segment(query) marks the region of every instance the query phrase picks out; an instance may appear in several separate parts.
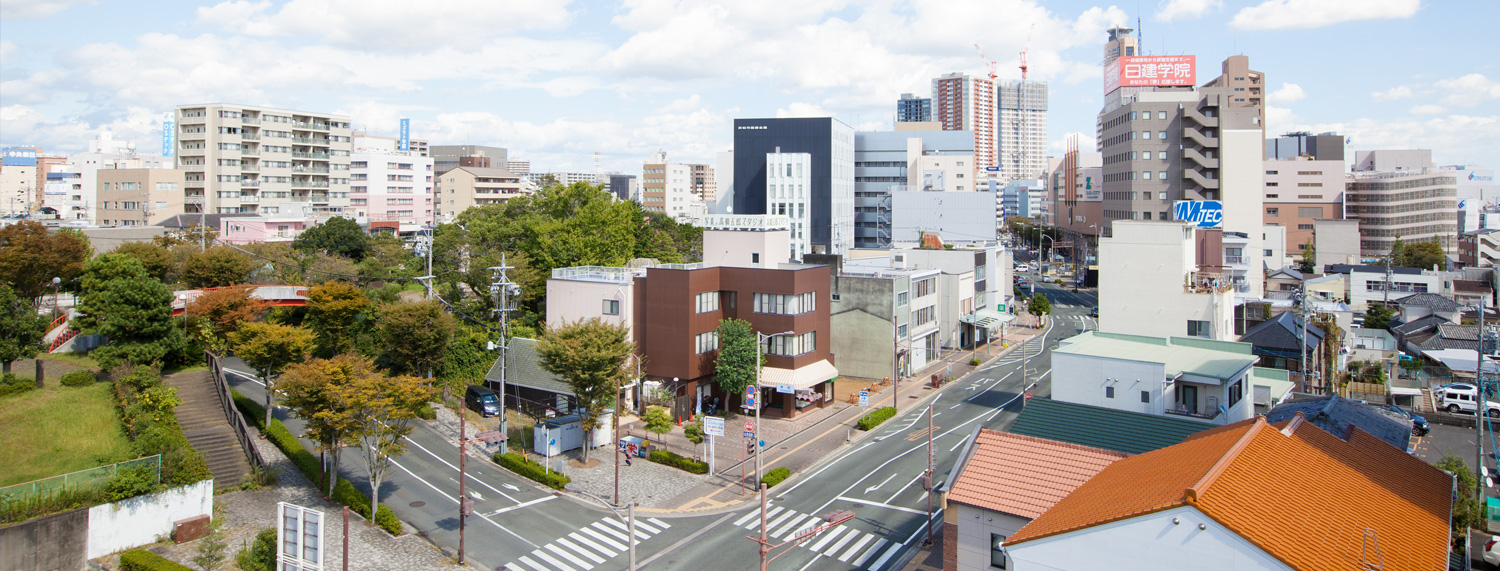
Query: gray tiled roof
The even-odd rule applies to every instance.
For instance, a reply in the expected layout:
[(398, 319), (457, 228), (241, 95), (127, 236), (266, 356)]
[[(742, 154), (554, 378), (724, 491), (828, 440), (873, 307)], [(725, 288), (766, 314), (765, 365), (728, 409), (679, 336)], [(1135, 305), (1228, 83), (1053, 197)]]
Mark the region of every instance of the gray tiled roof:
[[(535, 347), (537, 340), (515, 337), (511, 337), (510, 342), (508, 366), (505, 372), (505, 383), (566, 395), (572, 395), (573, 391), (566, 381), (542, 369)], [(501, 379), (500, 362), (498, 358), (485, 377), (487, 381), (497, 382)]]
[[(1303, 320), (1288, 310), (1253, 327), (1240, 337), (1239, 341), (1252, 344), (1258, 349), (1275, 349), (1300, 351), (1298, 340), (1301, 336)], [(1306, 345), (1311, 350), (1315, 350), (1325, 335), (1321, 327), (1308, 323)]]
[(1393, 303), (1399, 306), (1412, 306), (1429, 308), (1438, 311), (1458, 311), (1462, 308), (1458, 303), (1448, 298), (1441, 295), (1430, 293), (1417, 293), (1394, 300)]
[(1009, 430), (1013, 433), (1133, 454), (1139, 454), (1178, 444), (1192, 434), (1215, 427), (1211, 424), (1192, 420), (1118, 410), (1044, 398), (1031, 398)]
[(1268, 422), (1274, 424), (1292, 419), (1300, 411), (1307, 421), (1340, 438), (1347, 438), (1349, 425), (1357, 427), (1404, 451), (1408, 449), (1411, 426), (1411, 422), (1392, 413), (1359, 401), (1335, 396), (1322, 396), (1288, 400), (1271, 409), (1266, 416)]
[(1441, 324), (1450, 323), (1447, 319), (1434, 315), (1429, 315), (1410, 322), (1401, 324), (1392, 328), (1392, 331), (1398, 335), (1408, 335), (1430, 329), (1434, 329)]

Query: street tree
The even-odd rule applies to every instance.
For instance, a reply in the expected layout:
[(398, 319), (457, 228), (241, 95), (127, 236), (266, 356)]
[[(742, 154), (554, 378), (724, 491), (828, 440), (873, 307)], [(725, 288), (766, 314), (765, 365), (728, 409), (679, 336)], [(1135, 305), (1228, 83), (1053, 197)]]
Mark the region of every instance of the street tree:
[(211, 248), (199, 253), (193, 253), (188, 259), (182, 271), (183, 282), (190, 287), (197, 288), (223, 287), (248, 283), (248, 277), (255, 268), (255, 263), (248, 255), (228, 247), (224, 246)]
[(236, 331), (242, 323), (257, 321), (272, 307), (270, 303), (264, 300), (252, 297), (253, 286), (240, 286), (205, 291), (190, 301), (186, 307), (185, 318), (192, 320), (205, 320), (209, 323), (210, 338), (203, 340), (205, 346), (217, 351), (222, 351), (227, 348), (230, 335)]
[(169, 284), (169, 275), (173, 272), (175, 265), (172, 255), (168, 249), (155, 243), (145, 242), (128, 242), (116, 247), (110, 253), (127, 255), (140, 260), (148, 275)]
[(1481, 489), (1481, 482), (1474, 472), (1469, 468), (1463, 458), (1456, 455), (1449, 454), (1443, 456), (1434, 466), (1439, 469), (1452, 473), (1457, 481), (1450, 519), (1451, 527), (1451, 539), (1456, 540), (1468, 537), (1470, 528), (1477, 528), (1484, 525), (1485, 509), (1476, 498), (1476, 492)]
[(757, 362), (757, 335), (750, 323), (743, 320), (730, 318), (720, 321), (717, 331), (719, 346), (715, 361), (714, 382), (729, 395), (743, 395), (746, 388), (756, 384), (758, 369), (765, 362), (762, 355), (761, 362)]
[(1386, 329), (1395, 316), (1395, 311), (1382, 303), (1376, 302), (1369, 302), (1365, 316), (1364, 327), (1374, 329)]
[(353, 354), (345, 354), (326, 359), (316, 359), (289, 365), (278, 382), (278, 389), (283, 395), (283, 405), (306, 422), (306, 436), (315, 442), (318, 451), (325, 453), (330, 460), (326, 483), (328, 496), (332, 496), (338, 477), (342, 449), (349, 443), (360, 422), (350, 401), (349, 380), (355, 376), (375, 374), (369, 360)]
[(1441, 244), (1434, 239), (1435, 241), (1419, 242), (1407, 245), (1402, 248), (1399, 256), (1394, 264), (1404, 267), (1420, 268), (1426, 270), (1435, 267), (1440, 270), (1446, 268), (1447, 257)]
[(371, 486), (371, 514), (378, 513), (379, 488), (392, 467), (392, 458), (401, 454), (406, 448), (405, 439), (415, 427), (414, 422), (420, 409), (433, 399), (435, 391), (430, 382), (411, 375), (384, 376), (374, 372), (371, 366), (370, 373), (351, 377), (347, 392), (347, 403), (357, 423), (352, 433), (355, 446), (361, 451)]
[(1028, 312), (1038, 317), (1052, 313), (1051, 310), (1050, 300), (1043, 294), (1039, 293), (1032, 296), (1028, 305)]
[(306, 308), (306, 321), (316, 336), (316, 349), (319, 356), (330, 357), (347, 351), (352, 347), (360, 320), (370, 307), (370, 301), (362, 290), (350, 284), (330, 281), (313, 287), (309, 290)]
[[(625, 369), (625, 361), (634, 351), (634, 345), (626, 339), (627, 331), (623, 325), (615, 325), (593, 319), (565, 322), (556, 327), (548, 327), (536, 346), (542, 368), (567, 380), (577, 400), (586, 442), (591, 441), (605, 411), (614, 405), (617, 388), (634, 373)], [(584, 461), (587, 461), (588, 446), (584, 446)]]
[(153, 238), (153, 243), (168, 248), (181, 245), (189, 245), (200, 248), (204, 245), (214, 243), (219, 233), (218, 229), (212, 226), (201, 226), (195, 222), (186, 227), (170, 229)]
[(1314, 240), (1309, 239), (1306, 243), (1297, 266), (1298, 271), (1304, 274), (1309, 274), (1315, 271), (1316, 266), (1315, 262), (1316, 256), (1315, 244)]
[(29, 302), (17, 296), (10, 287), (0, 283), (0, 371), (10, 373), (13, 360), (33, 357), (41, 350), (48, 323), (47, 318), (39, 314)]
[(109, 341), (90, 354), (106, 371), (122, 363), (145, 365), (158, 365), (185, 346), (185, 336), (173, 317), (172, 292), (161, 282), (149, 276), (138, 259), (122, 254), (105, 254), (90, 261), (82, 276), (83, 288), (76, 308), (79, 314), (77, 322), (81, 331), (102, 335)]
[(69, 283), (81, 273), (92, 253), (88, 240), (75, 230), (64, 229), (53, 233), (40, 223), (33, 221), (23, 221), (0, 229), (0, 283), (9, 284), (18, 296), (31, 301), (50, 289), (54, 277), (61, 278), (64, 283)]
[(647, 431), (658, 435), (658, 437), (671, 431), (673, 425), (673, 421), (667, 408), (663, 406), (653, 406), (648, 407), (644, 417), (645, 427)]
[(293, 245), (296, 249), (307, 251), (320, 251), (328, 254), (346, 257), (357, 262), (363, 259), (369, 252), (372, 246), (372, 239), (354, 220), (342, 217), (332, 217), (325, 222), (303, 232), (294, 240)]
[(259, 373), (265, 385), (265, 425), (269, 425), (272, 418), (273, 394), (276, 388), (276, 378), (290, 365), (304, 360), (313, 345), (313, 335), (304, 328), (260, 322), (249, 322), (242, 324), (230, 337), (234, 353)]
[(384, 306), (379, 312), (379, 320), (376, 332), (381, 342), (381, 359), (390, 370), (397, 374), (409, 374), (421, 377), (427, 376), (441, 368), (457, 326), (454, 317), (444, 311), (440, 303), (434, 300), (414, 303), (397, 303)]

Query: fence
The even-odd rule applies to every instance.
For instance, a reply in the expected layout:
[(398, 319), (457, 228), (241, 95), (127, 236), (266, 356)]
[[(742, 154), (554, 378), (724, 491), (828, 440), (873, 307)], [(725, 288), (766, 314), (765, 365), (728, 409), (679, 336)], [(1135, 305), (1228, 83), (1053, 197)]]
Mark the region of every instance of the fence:
[(154, 455), (137, 459), (79, 471), (25, 483), (0, 488), (0, 502), (6, 502), (51, 494), (64, 489), (101, 486), (107, 483), (117, 475), (120, 468), (129, 468), (150, 467), (155, 473), (155, 480), (160, 483), (161, 473), (161, 455)]
[(214, 388), (227, 419), (240, 446), (253, 468), (262, 469), (266, 466), (265, 461), (250, 439), (251, 426), (245, 419), (237, 407), (233, 405), (232, 398), (229, 393), (229, 388), (223, 372), (223, 367), (218, 357), (209, 352), (205, 352), (206, 361), (211, 371)]

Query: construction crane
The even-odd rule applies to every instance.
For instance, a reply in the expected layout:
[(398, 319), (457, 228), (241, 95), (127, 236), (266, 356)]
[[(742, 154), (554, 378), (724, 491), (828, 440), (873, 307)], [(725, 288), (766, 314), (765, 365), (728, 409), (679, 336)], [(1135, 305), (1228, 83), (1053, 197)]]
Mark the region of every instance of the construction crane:
[(1026, 44), (1024, 48), (1019, 54), (1019, 66), (1023, 81), (1026, 80), (1028, 71), (1027, 56), (1032, 36), (1034, 32), (1034, 22), (1030, 27)]
[(985, 55), (981, 47), (977, 43), (973, 45), (979, 52), (980, 57), (985, 64), (988, 74), (989, 79), (993, 81), (998, 77), (997, 72), (997, 62), (989, 60)]

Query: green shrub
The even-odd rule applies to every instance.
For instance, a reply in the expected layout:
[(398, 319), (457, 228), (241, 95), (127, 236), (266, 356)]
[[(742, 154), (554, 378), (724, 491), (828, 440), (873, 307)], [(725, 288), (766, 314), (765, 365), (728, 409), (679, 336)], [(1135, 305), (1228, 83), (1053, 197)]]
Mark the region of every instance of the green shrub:
[(525, 457), (518, 453), (511, 452), (503, 454), (496, 453), (493, 457), (493, 461), (498, 464), (516, 474), (533, 480), (555, 489), (562, 489), (572, 480), (565, 475), (555, 472), (550, 472), (542, 465)]
[(121, 571), (194, 571), (190, 568), (174, 562), (154, 553), (141, 549), (132, 549), (121, 554), (120, 565)]
[(155, 467), (147, 465), (132, 467), (123, 467), (118, 469), (115, 477), (105, 485), (105, 501), (114, 502), (150, 493), (157, 491), (159, 485), (156, 478)]
[(35, 385), (34, 380), (19, 377), (13, 373), (6, 373), (0, 376), (0, 396), (4, 396), (26, 392), (34, 389)]
[(92, 371), (86, 370), (76, 370), (65, 374), (61, 377), (60, 382), (63, 386), (70, 386), (74, 387), (81, 386), (88, 386), (97, 382), (97, 374)]
[(860, 419), (858, 423), (858, 428), (865, 431), (873, 430), (877, 426), (896, 415), (898, 411), (893, 407), (883, 407), (871, 412)]
[(402, 523), (384, 503), (378, 506), (374, 522), (380, 527), (395, 537), (402, 532)]
[(778, 467), (767, 472), (761, 479), (761, 483), (765, 484), (767, 488), (772, 487), (788, 478), (791, 474), (789, 468), (783, 467)]
[(649, 458), (652, 462), (673, 467), (696, 474), (706, 474), (708, 471), (708, 464), (704, 462), (693, 460), (664, 449), (658, 449), (650, 451)]
[(425, 404), (417, 408), (416, 415), (419, 418), (426, 420), (436, 420), (436, 409), (429, 405)]
[(274, 571), (277, 556), (276, 549), (277, 533), (275, 527), (268, 527), (259, 532), (252, 543), (237, 554), (235, 561), (236, 566), (242, 571)]
[(971, 358), (969, 362), (970, 367), (971, 366), (979, 366), (981, 363), (980, 359), (976, 358)]

